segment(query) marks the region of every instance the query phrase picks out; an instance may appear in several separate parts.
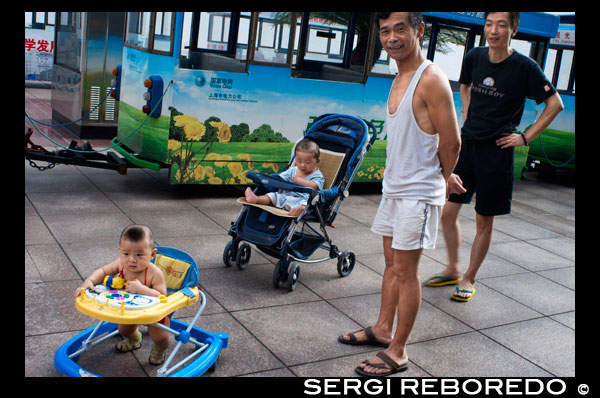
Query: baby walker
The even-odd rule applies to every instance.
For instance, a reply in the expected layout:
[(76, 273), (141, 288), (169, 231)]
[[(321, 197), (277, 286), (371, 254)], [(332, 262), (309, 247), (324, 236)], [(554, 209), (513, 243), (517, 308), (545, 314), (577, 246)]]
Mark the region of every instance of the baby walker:
[[(153, 262), (164, 271), (166, 279), (168, 296), (155, 297), (128, 293), (123, 287), (125, 283), (121, 277), (106, 277), (103, 285), (97, 285), (94, 290), (82, 289), (82, 293), (75, 299), (75, 306), (79, 311), (100, 321), (97, 325), (93, 326), (70, 339), (56, 351), (54, 364), (58, 371), (67, 376), (76, 377), (100, 376), (83, 368), (76, 362), (86, 350), (119, 333), (117, 324), (151, 324), (172, 334), (177, 342), (175, 347), (157, 372), (158, 377), (190, 377), (199, 376), (215, 365), (221, 350), (228, 347), (228, 335), (224, 333), (211, 333), (194, 326), (206, 306), (206, 296), (198, 287), (198, 270), (194, 259), (186, 252), (171, 247), (157, 246), (157, 254)], [(197, 303), (201, 297), (201, 305), (190, 324), (171, 318), (170, 327), (162, 325), (159, 321), (176, 310)], [(189, 343), (193, 344), (196, 348), (189, 356), (169, 368), (181, 346)]]

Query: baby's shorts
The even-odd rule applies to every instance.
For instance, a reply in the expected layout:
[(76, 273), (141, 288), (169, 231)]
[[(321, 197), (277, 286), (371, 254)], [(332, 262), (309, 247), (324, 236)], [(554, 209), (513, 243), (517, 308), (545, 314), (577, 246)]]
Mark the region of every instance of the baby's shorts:
[(424, 201), (400, 198), (382, 198), (372, 226), (371, 231), (377, 234), (394, 238), (392, 239), (392, 248), (399, 250), (434, 249), (437, 237), (438, 226), (442, 210), (442, 206), (428, 204)]

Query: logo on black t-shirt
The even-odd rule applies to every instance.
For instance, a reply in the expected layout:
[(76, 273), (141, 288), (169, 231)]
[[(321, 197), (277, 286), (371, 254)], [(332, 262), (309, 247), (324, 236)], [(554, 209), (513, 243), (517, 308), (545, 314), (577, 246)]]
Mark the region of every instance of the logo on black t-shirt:
[(495, 82), (494, 83), (494, 79), (491, 77), (487, 77), (483, 80), (482, 84), (489, 87), (493, 87)]

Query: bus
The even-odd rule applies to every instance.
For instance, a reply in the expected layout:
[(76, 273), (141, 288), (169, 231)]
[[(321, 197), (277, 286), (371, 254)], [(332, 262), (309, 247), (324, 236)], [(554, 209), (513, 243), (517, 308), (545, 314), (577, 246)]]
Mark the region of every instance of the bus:
[[(234, 12), (130, 12), (126, 15), (122, 63), (115, 67), (119, 107), (117, 136), (113, 141), (118, 152), (136, 165), (154, 169), (170, 166), (169, 179), (171, 184), (250, 184), (245, 174), (251, 170), (269, 173), (281, 171), (288, 163), (293, 145), (318, 116), (328, 113), (352, 114), (371, 122), (378, 129), (378, 139), (366, 157), (354, 180), (358, 182), (382, 181), (386, 155), (386, 130), (385, 121), (387, 97), (396, 71), (396, 64), (381, 47), (374, 12)], [(484, 12), (423, 12), (427, 31), (422, 43), (423, 54), (441, 67), (451, 81), (457, 115), (462, 124), (458, 79), (463, 58), (469, 49), (486, 44), (483, 36)], [(520, 29), (510, 45), (535, 60), (543, 69), (547, 59), (551, 40), (557, 36), (559, 16), (542, 13), (521, 13)], [(532, 124), (541, 109), (533, 100), (527, 100), (521, 124), (518, 129), (522, 131)], [(515, 178), (519, 178), (528, 156), (528, 147), (518, 147), (515, 153)]]
[(575, 14), (560, 15), (560, 23), (556, 37), (551, 39), (547, 59), (544, 70), (547, 77), (558, 90), (564, 105), (564, 109), (548, 128), (534, 140), (530, 144), (528, 164), (533, 164), (536, 168), (543, 167), (550, 170), (561, 169), (575, 170)]

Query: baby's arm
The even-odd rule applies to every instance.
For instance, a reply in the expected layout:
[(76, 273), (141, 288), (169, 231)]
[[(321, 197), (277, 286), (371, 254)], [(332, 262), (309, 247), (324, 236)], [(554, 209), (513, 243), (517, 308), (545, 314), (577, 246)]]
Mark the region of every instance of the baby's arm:
[(130, 293), (147, 295), (156, 297), (160, 295), (166, 295), (167, 292), (166, 287), (166, 282), (162, 270), (154, 264), (150, 264), (148, 267), (148, 286), (145, 285), (137, 279), (128, 282), (126, 289)]
[(77, 297), (81, 292), (81, 288), (93, 289), (96, 285), (102, 283), (106, 275), (114, 275), (118, 273), (119, 269), (119, 258), (113, 262), (109, 264), (97, 269), (87, 278), (84, 281), (75, 291), (74, 296)]
[(313, 181), (299, 176), (297, 174), (291, 179), (291, 183), (292, 182), (318, 190), (319, 188), (317, 184)]

